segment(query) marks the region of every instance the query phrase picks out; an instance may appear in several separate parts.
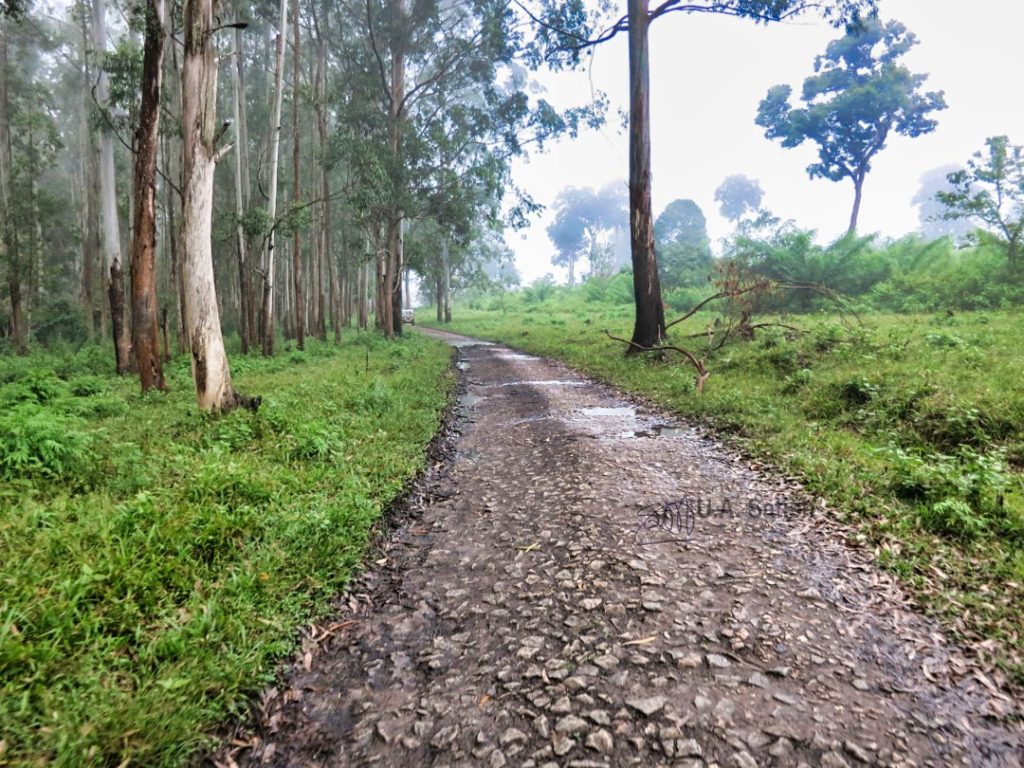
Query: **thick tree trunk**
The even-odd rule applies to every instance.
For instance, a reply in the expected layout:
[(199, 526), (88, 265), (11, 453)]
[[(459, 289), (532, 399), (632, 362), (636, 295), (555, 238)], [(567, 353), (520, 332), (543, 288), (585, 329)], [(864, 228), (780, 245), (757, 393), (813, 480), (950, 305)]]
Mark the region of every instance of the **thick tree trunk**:
[(442, 241), (441, 253), (442, 255), (442, 265), (441, 282), (442, 290), (443, 322), (450, 323), (452, 315), (451, 306), (451, 273), (449, 244), (446, 236)]
[(865, 175), (863, 172), (858, 172), (854, 178), (855, 190), (855, 197), (847, 234), (851, 235), (856, 233), (860, 208), (862, 199), (862, 192)]
[(155, 186), (159, 139), (159, 126), (162, 66), (164, 42), (164, 0), (147, 0), (142, 79), (142, 93), (136, 141), (134, 230), (131, 253), (132, 312), (136, 361), (143, 393), (152, 389), (166, 390), (160, 355), (155, 261), (156, 241), (156, 213)]
[[(182, 139), (178, 131), (166, 132), (164, 137), (165, 173), (173, 184), (167, 184), (166, 199), (171, 265), (171, 279), (175, 295), (176, 319), (175, 333), (178, 354), (186, 354), (190, 350), (185, 324), (185, 283), (182, 265), (181, 222), (182, 188), (182, 162), (183, 148)], [(170, 45), (170, 56), (166, 57), (170, 70), (166, 81), (176, 84), (170, 90), (170, 115), (180, 122), (182, 111), (182, 95), (180, 87), (181, 71), (178, 59), (178, 44)]]
[(16, 351), (20, 354), (27, 354), (27, 330), (21, 293), (20, 256), (15, 234), (8, 215), (11, 203), (11, 176), (13, 165), (11, 146), (9, 117), (7, 20), (0, 16), (0, 231), (0, 245), (6, 265), (8, 286), (11, 305), (11, 335), (14, 339)]
[(243, 38), (240, 29), (235, 29), (235, 52), (236, 66), (232, 68), (234, 125), (235, 129), (235, 169), (234, 177), (236, 225), (235, 229), (239, 279), (239, 329), (241, 346), (243, 354), (248, 354), (252, 334), (249, 323), (250, 317), (250, 299), (248, 266), (247, 241), (242, 220), (248, 205), (247, 192), (247, 136), (244, 128), (245, 96), (242, 85), (243, 69)]
[[(630, 88), (630, 176), (629, 180), (630, 200), (630, 227), (635, 307), (636, 314), (632, 342), (640, 347), (649, 347), (658, 344), (665, 336), (665, 321), (654, 241), (651, 189), (648, 29), (649, 23), (648, 0), (628, 0)], [(637, 352), (637, 347), (629, 346), (628, 352)]]
[[(100, 129), (100, 180), (102, 217), (103, 249), (106, 256), (107, 282), (117, 373), (126, 374), (130, 371), (131, 341), (128, 325), (125, 321), (125, 294), (115, 180), (113, 131), (104, 120)], [(93, 48), (101, 53), (106, 51), (106, 30), (105, 7), (103, 0), (93, 0)], [(96, 99), (101, 109), (108, 109), (108, 77), (104, 69), (99, 69), (95, 91)]]
[(214, 24), (212, 0), (186, 0), (184, 8), (184, 56), (182, 76), (184, 157), (182, 243), (184, 255), (186, 325), (190, 344), (193, 377), (198, 405), (204, 411), (227, 411), (240, 404), (253, 404), (234, 392), (223, 340), (215, 288), (212, 252), (212, 215), (215, 166), (218, 158), (215, 145), (216, 119), (215, 110), (218, 67), (212, 36)]
[(404, 214), (399, 210), (396, 224), (391, 233), (391, 238), (389, 242), (389, 258), (391, 267), (388, 272), (391, 276), (390, 285), (390, 297), (385, 300), (390, 302), (391, 331), (390, 336), (401, 336), (403, 332), (402, 315), (402, 275), (404, 271)]
[(381, 236), (375, 232), (374, 247), (376, 258), (376, 277), (373, 294), (374, 298), (375, 326), (378, 330), (386, 331), (388, 327), (385, 323), (385, 305), (390, 308), (390, 302), (381, 302), (381, 297), (385, 295), (386, 285), (386, 275), (389, 259), (385, 249), (381, 242)]
[(82, 73), (82, 103), (80, 115), (79, 162), (82, 174), (83, 224), (81, 279), (83, 313), (88, 337), (92, 341), (96, 335), (95, 293), (94, 284), (95, 265), (100, 253), (98, 167), (98, 159), (92, 130), (89, 125), (89, 116), (91, 109), (91, 70), (87, 53), (89, 46), (87, 20), (84, 14), (80, 14), (81, 31), (82, 35), (80, 61), (79, 65)]
[(263, 306), (261, 330), (262, 340), (262, 351), (265, 356), (272, 356), (274, 351), (274, 303), (273, 299), (276, 231), (278, 166), (279, 162), (283, 84), (284, 53), (287, 30), (287, 0), (281, 0), (279, 9), (280, 27), (276, 46), (274, 80), (274, 96), (271, 119), (271, 128), (270, 173), (267, 208), (272, 228), (267, 240), (267, 254), (264, 267)]
[[(404, 26), (407, 22), (405, 4), (400, 2), (393, 12), (401, 18), (395, 20), (396, 33), (392, 43), (390, 97), (390, 105), (388, 119), (389, 141), (394, 173), (397, 177), (393, 180), (396, 190), (404, 183), (399, 170), (402, 166), (402, 134), (405, 117), (405, 33)], [(378, 295), (378, 300), (382, 306), (382, 321), (386, 336), (391, 338), (402, 333), (402, 318), (401, 275), (404, 253), (403, 223), (404, 213), (399, 207), (395, 206), (389, 211), (387, 254), (387, 267), (382, 291)]]
[[(292, 0), (293, 30), (292, 104), (293, 172), (292, 203), (297, 206), (301, 197), (301, 142), (299, 112), (299, 100), (301, 69), (300, 42), (300, 28), (298, 14), (298, 0)], [(295, 226), (293, 237), (292, 267), (294, 306), (294, 323), (297, 346), (299, 350), (304, 349), (306, 318), (306, 308), (303, 283), (303, 272), (300, 229)]]
[(368, 327), (369, 309), (368, 303), (369, 279), (369, 271), (370, 267), (368, 262), (359, 263), (357, 270), (358, 316), (358, 328), (365, 331)]

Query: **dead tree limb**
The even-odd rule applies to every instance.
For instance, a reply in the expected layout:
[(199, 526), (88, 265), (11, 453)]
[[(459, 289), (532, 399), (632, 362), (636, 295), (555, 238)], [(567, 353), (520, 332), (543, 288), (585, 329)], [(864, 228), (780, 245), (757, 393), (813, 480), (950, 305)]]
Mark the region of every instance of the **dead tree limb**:
[(627, 339), (613, 335), (606, 328), (604, 332), (610, 339), (627, 344), (628, 346), (641, 352), (652, 352), (675, 351), (686, 357), (693, 366), (697, 374), (695, 384), (696, 392), (701, 393), (710, 372), (706, 368), (703, 359), (699, 359), (685, 348), (672, 345), (662, 345), (651, 347), (641, 345)]

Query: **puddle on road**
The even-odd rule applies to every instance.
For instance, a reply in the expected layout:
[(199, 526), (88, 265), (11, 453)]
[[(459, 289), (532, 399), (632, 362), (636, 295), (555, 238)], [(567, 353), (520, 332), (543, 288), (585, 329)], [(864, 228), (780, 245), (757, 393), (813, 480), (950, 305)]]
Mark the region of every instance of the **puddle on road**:
[(474, 346), (479, 346), (490, 347), (495, 345), (491, 342), (484, 341), (473, 339), (445, 339), (444, 341), (453, 347), (461, 349)]
[(456, 366), (459, 370), (466, 371), (470, 369), (470, 363), (465, 361), (460, 361), (456, 363)]
[(503, 383), (499, 386), (505, 387), (520, 386), (585, 386), (587, 382), (567, 380), (532, 380), (530, 381), (516, 381)]
[(493, 356), (506, 360), (527, 361), (538, 361), (541, 359), (531, 355), (501, 351), (494, 351)]
[(618, 436), (626, 439), (633, 438), (656, 437), (675, 438), (684, 438), (692, 436), (692, 431), (686, 428), (678, 426), (665, 424), (655, 424), (650, 427), (630, 432), (623, 432)]
[(460, 404), (466, 407), (473, 407), (487, 398), (483, 396), (466, 393), (459, 398)]
[(694, 436), (692, 430), (678, 425), (656, 421), (653, 417), (639, 414), (635, 405), (615, 405), (580, 408), (573, 420), (591, 434), (599, 439), (614, 440), (626, 440), (642, 438), (686, 438)]
[(581, 413), (586, 417), (608, 417), (629, 418), (633, 419), (637, 418), (636, 408), (627, 406), (619, 407), (598, 407), (582, 408)]

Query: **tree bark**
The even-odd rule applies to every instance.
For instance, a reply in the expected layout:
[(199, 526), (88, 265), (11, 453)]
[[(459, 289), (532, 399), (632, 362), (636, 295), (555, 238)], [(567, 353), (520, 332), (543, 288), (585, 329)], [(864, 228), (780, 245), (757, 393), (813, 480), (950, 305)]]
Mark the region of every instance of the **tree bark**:
[(859, 170), (853, 179), (855, 187), (855, 197), (847, 234), (852, 235), (856, 233), (860, 208), (862, 199), (862, 191), (865, 178), (865, 173)]
[(450, 295), (451, 283), (450, 253), (448, 240), (446, 236), (442, 241), (441, 253), (442, 255), (442, 273), (441, 278), (443, 313), (443, 323), (450, 323), (452, 315), (451, 308), (451, 297)]
[(362, 330), (366, 330), (368, 326), (369, 309), (368, 302), (369, 262), (358, 263), (357, 270), (358, 316), (358, 327)]
[[(654, 241), (651, 186), (648, 29), (649, 25), (648, 0), (629, 0), (628, 4), (630, 87), (630, 180), (630, 227), (635, 307), (636, 314), (632, 342), (641, 347), (654, 346), (665, 337), (665, 321)], [(630, 345), (626, 354), (637, 352), (637, 346)]]
[(82, 102), (80, 118), (80, 137), (79, 146), (84, 212), (82, 250), (81, 279), (83, 312), (89, 341), (96, 338), (96, 323), (94, 285), (95, 266), (100, 254), (98, 167), (97, 152), (92, 131), (89, 126), (89, 114), (91, 107), (91, 69), (87, 52), (89, 46), (88, 35), (88, 24), (85, 13), (80, 13), (81, 39), (80, 65), (82, 76)]
[(247, 169), (247, 159), (248, 149), (244, 118), (245, 108), (245, 95), (243, 89), (243, 41), (242, 30), (235, 28), (235, 52), (236, 66), (232, 68), (234, 125), (235, 129), (235, 163), (234, 184), (235, 190), (236, 242), (239, 276), (239, 328), (242, 353), (247, 354), (251, 343), (249, 273), (247, 249), (248, 245), (242, 221), (248, 204)]
[(11, 146), (9, 118), (8, 68), (7, 20), (0, 16), (0, 231), (0, 243), (7, 266), (7, 278), (11, 307), (11, 332), (18, 354), (27, 354), (27, 330), (21, 293), (20, 256), (15, 234), (8, 215), (11, 203), (11, 177), (13, 162)]
[[(402, 133), (405, 116), (405, 91), (406, 43), (408, 19), (404, 0), (399, 0), (392, 11), (398, 18), (394, 20), (395, 32), (391, 44), (391, 76), (389, 96), (390, 100), (388, 120), (390, 150), (393, 164), (392, 174), (399, 175), (402, 164)], [(404, 243), (403, 234), (403, 212), (399, 205), (393, 205), (389, 211), (388, 228), (387, 261), (382, 292), (377, 297), (382, 306), (382, 322), (387, 338), (402, 334), (402, 318), (401, 276)], [(393, 195), (401, 187), (403, 181), (400, 177), (393, 179)]]
[(164, 37), (164, 0), (146, 0), (141, 103), (136, 137), (134, 230), (131, 253), (131, 292), (136, 361), (143, 393), (152, 389), (166, 390), (159, 347), (159, 332), (155, 262), (156, 240), (156, 173), (159, 144), (159, 122)]
[[(300, 42), (300, 26), (298, 22), (298, 0), (292, 0), (293, 30), (292, 106), (293, 172), (292, 205), (298, 205), (301, 197), (301, 142), (299, 112), (299, 100), (301, 69)], [(300, 229), (296, 226), (293, 233), (293, 250), (292, 254), (293, 270), (294, 319), (296, 343), (299, 350), (304, 349), (306, 310), (303, 283), (303, 272)]]
[[(181, 136), (176, 131), (165, 133), (164, 141), (165, 163), (165, 173), (174, 184), (167, 184), (166, 200), (171, 261), (171, 278), (175, 295), (176, 317), (175, 335), (178, 354), (186, 354), (190, 349), (185, 323), (185, 282), (182, 261), (183, 248), (181, 240), (182, 170), (183, 144)], [(176, 84), (170, 90), (170, 115), (180, 122), (182, 110), (181, 73), (178, 57), (178, 45), (172, 43), (168, 60), (170, 69), (168, 81)]]
[(277, 188), (280, 142), (285, 38), (287, 33), (287, 0), (281, 0), (279, 9), (280, 25), (276, 48), (274, 83), (274, 98), (271, 119), (271, 132), (270, 173), (267, 209), (272, 228), (268, 236), (264, 269), (263, 304), (261, 336), (263, 356), (272, 356), (274, 351), (274, 303), (273, 299), (274, 279), (277, 203)]
[[(106, 256), (107, 282), (117, 373), (123, 375), (130, 371), (131, 341), (128, 325), (125, 321), (125, 291), (121, 253), (114, 161), (114, 138), (112, 128), (104, 120), (100, 129), (100, 179), (102, 218), (103, 249)], [(93, 48), (100, 53), (106, 53), (106, 25), (104, 0), (93, 0)], [(101, 109), (106, 110), (109, 105), (109, 85), (107, 72), (101, 67), (97, 74), (96, 99)]]
[(222, 412), (250, 402), (236, 394), (233, 387), (221, 329), (214, 278), (212, 251), (212, 215), (215, 167), (218, 158), (215, 146), (217, 63), (212, 37), (214, 24), (213, 0), (186, 0), (184, 8), (184, 57), (182, 74), (184, 161), (183, 186), (182, 237), (185, 281), (185, 313), (191, 356), (193, 378), (198, 405), (202, 410)]

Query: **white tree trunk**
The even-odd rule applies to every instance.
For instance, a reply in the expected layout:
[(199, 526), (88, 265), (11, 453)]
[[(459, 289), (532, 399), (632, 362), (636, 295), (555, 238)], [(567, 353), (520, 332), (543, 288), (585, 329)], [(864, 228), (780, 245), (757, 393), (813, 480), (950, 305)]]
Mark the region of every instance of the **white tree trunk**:
[[(276, 221), (278, 176), (283, 90), (283, 75), (285, 42), (287, 30), (287, 0), (280, 0), (280, 27), (277, 40), (275, 68), (274, 100), (271, 119), (271, 134), (270, 173), (267, 209), (271, 224)], [(272, 229), (267, 240), (267, 257), (264, 263), (265, 279), (263, 297), (263, 354), (269, 356), (273, 354), (274, 338), (273, 309), (275, 229)]]
[(182, 75), (184, 164), (183, 183), (182, 242), (185, 283), (185, 322), (191, 350), (192, 369), (198, 405), (204, 411), (227, 411), (239, 404), (239, 398), (234, 391), (223, 341), (215, 288), (212, 252), (212, 219), (214, 176), (218, 153), (215, 146), (217, 62), (212, 38), (213, 17), (211, 0), (186, 0), (184, 11), (185, 30), (184, 57)]
[[(126, 373), (129, 367), (130, 342), (124, 318), (124, 290), (122, 272), (122, 262), (115, 176), (113, 131), (106, 122), (102, 120), (100, 130), (100, 192), (102, 228), (102, 245), (107, 272), (106, 279), (110, 300), (118, 373)], [(106, 52), (106, 12), (103, 0), (94, 0), (92, 7), (92, 29), (94, 50), (102, 54)], [(101, 109), (107, 110), (109, 102), (109, 82), (106, 70), (102, 66), (97, 69), (96, 98)]]

